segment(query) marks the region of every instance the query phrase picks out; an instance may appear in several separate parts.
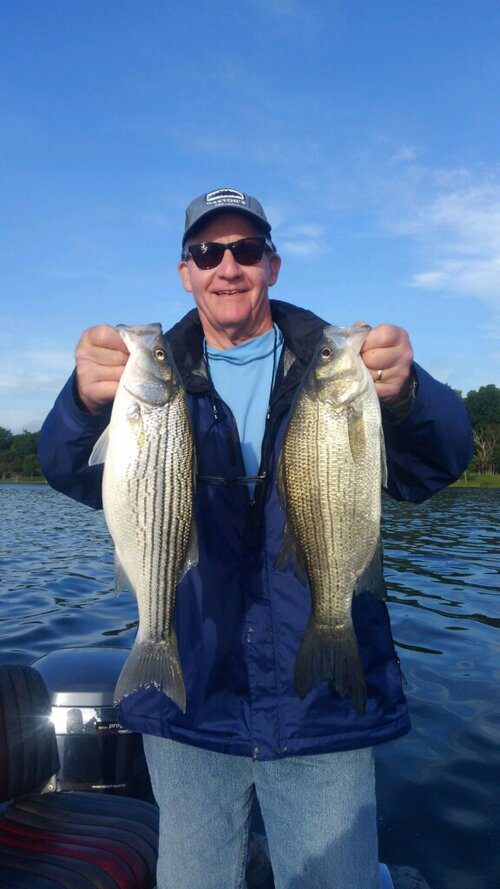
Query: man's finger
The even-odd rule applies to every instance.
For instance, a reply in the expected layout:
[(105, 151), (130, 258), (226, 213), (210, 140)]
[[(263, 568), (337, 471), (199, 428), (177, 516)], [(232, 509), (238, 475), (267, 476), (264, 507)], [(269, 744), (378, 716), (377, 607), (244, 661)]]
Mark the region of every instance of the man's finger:
[(89, 348), (77, 347), (76, 354), (77, 360), (88, 361), (101, 366), (113, 366), (118, 365), (122, 367), (126, 364), (129, 356), (128, 349), (121, 350), (105, 347), (93, 346)]
[(407, 332), (403, 329), (394, 325), (386, 324), (380, 324), (370, 330), (363, 344), (361, 351), (362, 352), (375, 348), (387, 348), (409, 339)]
[(393, 347), (376, 348), (361, 352), (361, 356), (363, 361), (369, 370), (376, 371), (380, 369), (385, 370), (396, 366), (399, 362), (401, 358), (401, 350), (399, 346), (391, 346)]
[(127, 348), (123, 339), (116, 327), (108, 325), (99, 325), (88, 329), (87, 333), (89, 342), (93, 346), (101, 347), (109, 349), (128, 352)]

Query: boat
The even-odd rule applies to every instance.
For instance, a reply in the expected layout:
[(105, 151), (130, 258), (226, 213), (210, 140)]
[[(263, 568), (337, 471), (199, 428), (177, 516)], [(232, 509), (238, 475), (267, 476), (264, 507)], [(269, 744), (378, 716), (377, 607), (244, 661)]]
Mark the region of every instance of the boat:
[[(142, 745), (142, 736), (121, 726), (113, 696), (116, 681), (129, 654), (129, 648), (97, 646), (57, 650), (41, 657), (27, 667), (16, 665), (0, 667), (0, 749), (7, 752), (0, 759), (0, 872), (2, 889), (53, 889), (98, 886), (115, 889), (154, 889), (158, 836), (158, 817)], [(247, 889), (273, 889), (274, 883), (263, 822), (257, 805), (252, 817), (246, 878)], [(380, 889), (430, 889), (421, 874), (411, 868), (380, 865)]]

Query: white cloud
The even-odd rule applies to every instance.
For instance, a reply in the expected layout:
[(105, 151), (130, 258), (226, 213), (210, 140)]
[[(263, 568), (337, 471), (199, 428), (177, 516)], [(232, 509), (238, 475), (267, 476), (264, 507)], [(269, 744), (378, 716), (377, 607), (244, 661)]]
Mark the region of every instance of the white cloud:
[(393, 234), (413, 239), (419, 246), (421, 268), (415, 271), (409, 282), (410, 287), (479, 299), (500, 315), (500, 170), (477, 173), (464, 168), (438, 170), (412, 165), (397, 178), (388, 179), (380, 187), (380, 192), (386, 195), (386, 210), (381, 224)]
[(413, 287), (435, 290), (475, 297), (485, 301), (493, 309), (500, 312), (500, 181), (491, 181), (484, 183), (468, 183), (463, 188), (441, 193), (421, 208), (415, 223), (415, 235), (427, 245), (429, 267), (414, 274), (410, 282)]
[(21, 399), (25, 398), (27, 393), (57, 393), (71, 372), (74, 365), (74, 356), (72, 351), (17, 350), (3, 355), (0, 359), (0, 389), (4, 395), (18, 394)]
[(323, 251), (324, 247), (322, 239), (323, 229), (319, 224), (311, 222), (299, 222), (291, 225), (287, 225), (283, 232), (280, 232), (278, 248), (280, 252), (290, 254), (305, 259), (316, 256)]
[(308, 15), (310, 11), (305, 3), (298, 0), (252, 0), (253, 5), (261, 8), (264, 13), (273, 13), (279, 16), (291, 17), (303, 20), (304, 16)]
[(294, 225), (286, 230), (285, 234), (291, 237), (298, 238), (302, 237), (309, 238), (314, 238), (319, 239), (322, 235), (323, 231), (323, 227), (315, 223), (299, 223)]
[(144, 224), (162, 228), (169, 228), (169, 221), (166, 214), (160, 211), (152, 211), (148, 213), (143, 213), (140, 218), (140, 221)]
[(480, 260), (474, 258), (449, 260), (443, 259), (438, 261), (432, 271), (418, 273), (413, 276), (410, 283), (414, 287), (425, 289), (444, 291), (479, 297), (496, 309), (500, 309), (500, 254), (499, 256)]
[(394, 164), (401, 163), (405, 163), (416, 160), (419, 154), (419, 149), (415, 146), (409, 145), (405, 145), (397, 149), (394, 153), (390, 159), (390, 162)]
[(315, 256), (319, 254), (321, 250), (321, 246), (318, 242), (309, 240), (285, 240), (280, 243), (280, 252), (290, 254), (302, 258), (306, 258)]

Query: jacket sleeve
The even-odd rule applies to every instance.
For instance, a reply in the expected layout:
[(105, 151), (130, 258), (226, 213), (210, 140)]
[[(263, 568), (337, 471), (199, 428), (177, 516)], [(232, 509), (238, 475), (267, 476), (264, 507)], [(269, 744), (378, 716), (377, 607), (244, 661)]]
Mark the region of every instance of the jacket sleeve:
[(41, 469), (50, 486), (72, 498), (94, 508), (102, 508), (102, 496), (101, 492), (103, 467), (99, 465), (90, 467), (88, 461), (95, 443), (108, 424), (110, 418), (112, 405), (107, 406), (99, 416), (94, 416), (78, 406), (75, 395), (75, 373), (73, 373), (57, 398), (41, 429), (38, 444), (38, 457)]
[(416, 397), (407, 416), (399, 422), (392, 421), (389, 410), (382, 408), (383, 424), (386, 445), (388, 476), (388, 493), (397, 500), (405, 500), (417, 503), (422, 502), (444, 487), (457, 479), (466, 468), (472, 456), (472, 433), (465, 408), (451, 389), (436, 380), (415, 363), (413, 368), (416, 375), (418, 387)]

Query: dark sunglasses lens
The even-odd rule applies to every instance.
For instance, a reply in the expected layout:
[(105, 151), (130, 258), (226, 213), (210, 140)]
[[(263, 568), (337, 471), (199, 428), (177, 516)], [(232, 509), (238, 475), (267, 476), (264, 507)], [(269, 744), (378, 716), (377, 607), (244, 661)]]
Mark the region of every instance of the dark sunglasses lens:
[(190, 246), (190, 252), (194, 261), (199, 268), (204, 270), (214, 268), (221, 262), (224, 251), (224, 246), (213, 242), (199, 244)]
[[(205, 270), (214, 268), (219, 265), (222, 260), (227, 245), (214, 242), (204, 242), (204, 243), (193, 245), (188, 249), (191, 255), (198, 268)], [(236, 262), (245, 265), (256, 264), (262, 258), (264, 247), (264, 239), (256, 238), (247, 238), (233, 242), (230, 248)]]
[(262, 257), (264, 244), (261, 240), (243, 239), (235, 243), (233, 249), (233, 254), (236, 261), (237, 262), (245, 265), (258, 263)]

